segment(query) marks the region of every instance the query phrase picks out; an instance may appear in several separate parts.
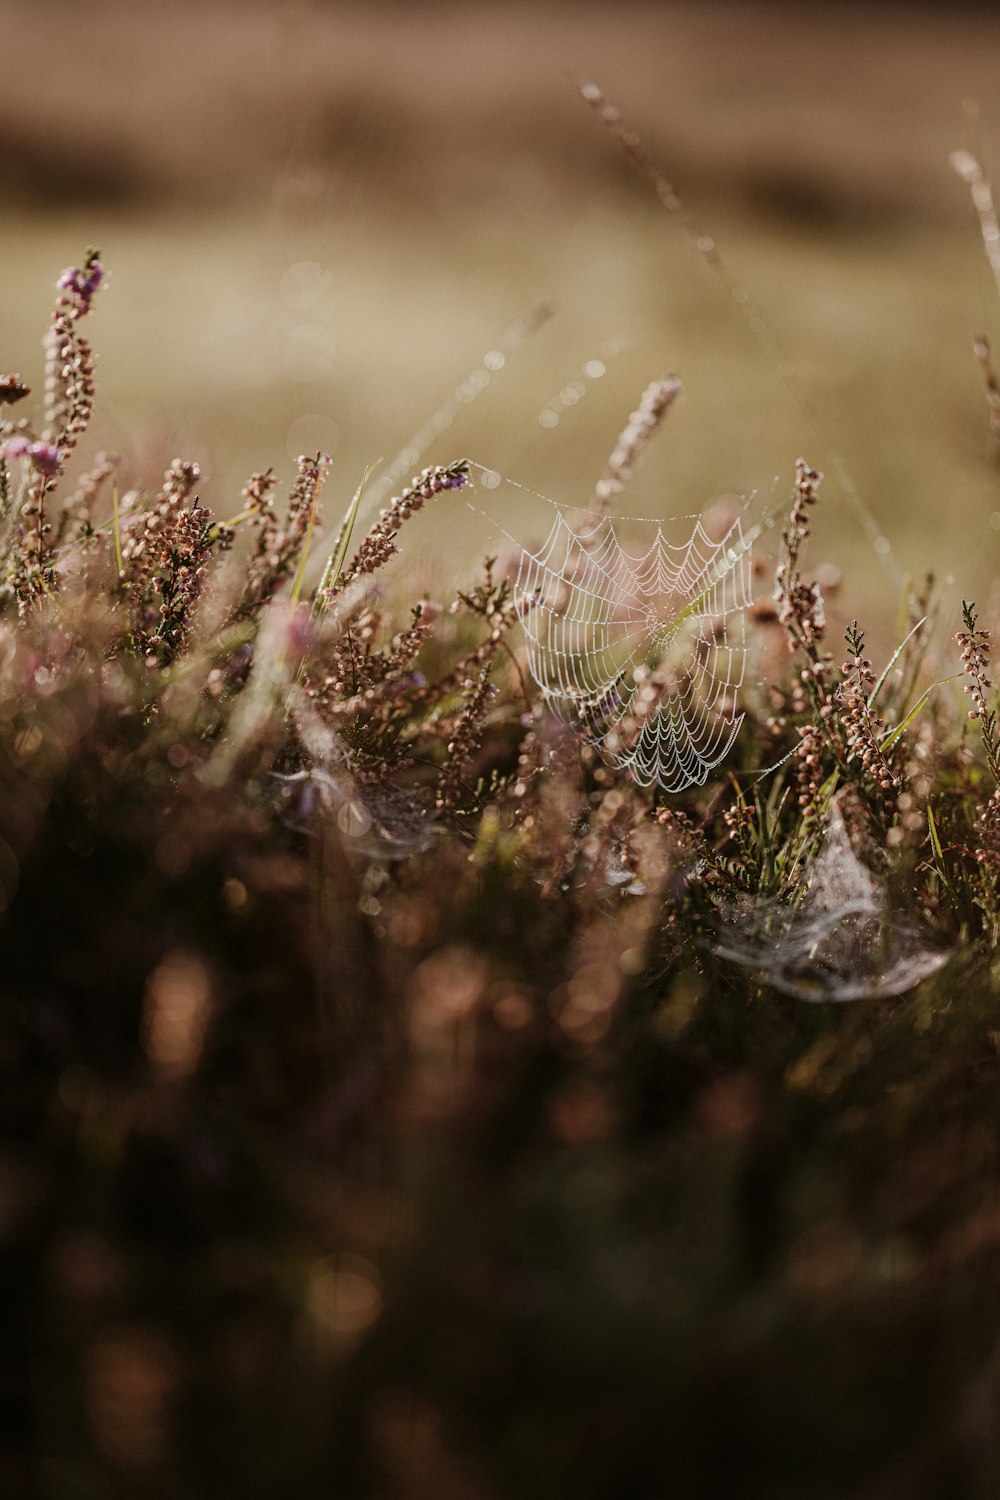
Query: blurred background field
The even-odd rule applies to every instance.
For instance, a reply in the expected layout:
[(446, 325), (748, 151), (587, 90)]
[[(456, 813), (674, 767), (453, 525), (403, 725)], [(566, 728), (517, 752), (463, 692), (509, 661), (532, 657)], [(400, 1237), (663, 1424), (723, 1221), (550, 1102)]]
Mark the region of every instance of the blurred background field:
[[(1000, 18), (988, 8), (961, 13), (937, 7), (749, 4), (352, 6), (342, 4), (36, 0), (2, 7), (11, 66), (0, 108), (4, 361), (31, 377), (54, 274), (95, 242), (113, 271), (93, 332), (100, 354), (100, 441), (126, 456), (126, 479), (151, 477), (177, 449), (203, 462), (211, 501), (224, 511), (251, 470), (319, 446), (332, 450), (345, 499), (368, 462), (391, 458), (531, 304), (547, 298), (555, 313), (430, 448), (428, 460), (464, 453), (564, 502), (584, 499), (625, 416), (649, 378), (675, 371), (685, 379), (685, 398), (636, 482), (629, 505), (644, 514), (688, 513), (723, 493), (785, 493), (798, 452), (829, 472), (838, 452), (903, 571), (954, 575), (953, 601), (989, 590), (1000, 544), (1000, 493), (970, 336), (1000, 321), (966, 188), (948, 170), (948, 151), (963, 143), (962, 99), (980, 99), (988, 149), (1000, 88)], [(785, 376), (822, 419), (816, 432), (679, 224), (667, 214), (575, 92), (581, 78), (596, 78), (634, 126), (754, 298), (783, 351)], [(820, 530), (823, 556), (849, 567), (858, 609), (893, 603), (899, 577), (878, 560), (840, 484), (829, 480)], [(498, 538), (471, 516), (439, 513), (410, 544), (467, 569)], [(517, 527), (547, 529), (548, 517), (526, 507)], [(599, 382), (581, 372), (596, 359), (607, 367)]]

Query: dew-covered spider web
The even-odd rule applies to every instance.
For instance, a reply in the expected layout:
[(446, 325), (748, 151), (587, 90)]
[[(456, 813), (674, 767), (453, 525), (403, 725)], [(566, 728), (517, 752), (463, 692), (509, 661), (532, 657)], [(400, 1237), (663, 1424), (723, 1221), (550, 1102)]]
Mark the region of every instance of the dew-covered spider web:
[(943, 967), (952, 956), (941, 935), (927, 930), (911, 912), (893, 909), (885, 884), (855, 854), (840, 808), (835, 798), (821, 848), (805, 870), (804, 897), (796, 904), (789, 900), (762, 900), (747, 896), (722, 904), (715, 953), (728, 961), (757, 972), (765, 983), (785, 993), (807, 1001), (844, 1001), (885, 998), (903, 994)]
[(638, 782), (672, 792), (703, 783), (731, 748), (743, 718), (736, 705), (746, 670), (746, 609), (750, 602), (750, 547), (738, 517), (719, 538), (712, 538), (699, 517), (684, 544), (672, 544), (659, 526), (645, 551), (627, 550), (610, 518), (599, 519), (590, 529), (574, 528), (563, 514), (557, 513), (546, 541), (538, 551), (523, 550), (517, 575), (516, 602), (525, 637), (531, 673), (547, 702), (561, 716), (579, 725), (606, 756), (630, 771)]
[[(751, 546), (761, 524), (746, 529), (738, 512), (710, 522), (699, 515), (666, 520), (589, 514), (547, 501), (554, 515), (546, 541), (535, 549), (515, 541), (514, 601), (524, 634), (528, 668), (545, 701), (561, 719), (578, 727), (606, 759), (627, 769), (638, 782), (672, 793), (705, 782), (733, 745), (743, 719), (739, 701), (747, 670), (747, 611), (751, 597)], [(520, 491), (526, 488), (473, 464), (488, 490), (503, 482)]]

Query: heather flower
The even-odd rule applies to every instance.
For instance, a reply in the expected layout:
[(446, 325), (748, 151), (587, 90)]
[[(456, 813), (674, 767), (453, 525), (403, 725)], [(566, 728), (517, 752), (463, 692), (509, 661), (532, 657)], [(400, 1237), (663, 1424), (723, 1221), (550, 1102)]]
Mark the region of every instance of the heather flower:
[(825, 779), (822, 762), (822, 740), (816, 725), (810, 722), (798, 728), (799, 742), (794, 751), (794, 772), (797, 800), (803, 822), (811, 825), (815, 823), (819, 815), (821, 794)]
[(105, 281), (106, 273), (97, 251), (90, 251), (82, 268), (70, 267), (63, 271), (56, 284), (60, 296), (56, 307), (65, 312), (68, 317), (75, 320), (85, 316), (89, 311), (94, 297)]
[(824, 476), (799, 459), (797, 463), (794, 502), (783, 537), (784, 555), (776, 571), (773, 596), (779, 619), (786, 630), (790, 649), (815, 647), (824, 637), (826, 623), (822, 595), (817, 583), (807, 585), (802, 583), (799, 572), (799, 555), (802, 545), (811, 536), (810, 511), (817, 502), (819, 484)]
[(20, 615), (25, 615), (36, 602), (56, 592), (59, 578), (55, 571), (51, 531), (46, 515), (45, 494), (52, 480), (40, 469), (28, 486), (21, 502), (16, 531), (17, 545), (10, 568), (9, 582), (17, 599)]
[(308, 542), (318, 516), (320, 497), (331, 463), (330, 455), (299, 456), (297, 477), (289, 498), (287, 514), (283, 522), (276, 516), (273, 505), (274, 476), (271, 471), (253, 476), (242, 494), (252, 522), (261, 527), (255, 552), (248, 569), (247, 580), (235, 614), (238, 619), (252, 618), (288, 579)]
[(530, 852), (544, 895), (550, 895), (565, 883), (578, 852), (578, 830), (588, 808), (583, 783), (579, 740), (570, 727), (554, 716), (543, 704), (537, 704), (532, 712), (524, 715), (521, 722), (527, 730), (518, 748), (516, 778), (510, 788), (512, 810), (523, 832), (530, 838)]
[(976, 858), (983, 867), (992, 881), (996, 881), (1000, 876), (1000, 788), (980, 810), (974, 826), (979, 842), (976, 852)]
[(49, 478), (53, 477), (60, 472), (61, 460), (59, 449), (53, 444), (44, 442), (36, 442), (31, 444), (28, 450), (28, 456), (35, 467), (44, 475)]
[(848, 760), (858, 760), (867, 774), (885, 791), (900, 788), (900, 780), (888, 763), (880, 745), (880, 737), (886, 727), (872, 705), (871, 698), (876, 682), (871, 663), (864, 655), (864, 637), (854, 621), (845, 634), (851, 657), (843, 665), (844, 679), (837, 692), (846, 739)]
[(656, 809), (654, 816), (656, 824), (668, 832), (671, 843), (671, 861), (678, 870), (705, 855), (705, 836), (688, 814), (677, 808), (666, 806), (661, 806)]
[(251, 520), (258, 524), (263, 525), (267, 518), (273, 511), (273, 493), (277, 483), (277, 478), (273, 470), (269, 470), (253, 474), (241, 493), (245, 503), (245, 509)]
[(352, 561), (325, 590), (324, 602), (327, 606), (349, 585), (364, 575), (374, 573), (396, 553), (395, 536), (403, 524), (431, 498), (440, 493), (465, 487), (469, 481), (468, 460), (460, 460), (448, 466), (435, 466), (426, 468), (412, 480), (411, 484), (382, 511), (374, 525), (362, 541)]
[(808, 659), (800, 674), (816, 709), (827, 719), (830, 709), (825, 684), (832, 662), (830, 655), (820, 649), (827, 628), (823, 596), (818, 581), (807, 584), (801, 580), (799, 562), (801, 548), (810, 535), (810, 512), (817, 502), (819, 484), (824, 476), (800, 458), (797, 463), (793, 506), (783, 536), (783, 555), (776, 570), (773, 597), (779, 622), (784, 627), (789, 651), (801, 650)]
[[(58, 449), (62, 464), (72, 453), (91, 420), (94, 403), (94, 358), (89, 342), (78, 332), (77, 323), (89, 311), (93, 297), (103, 283), (105, 274), (96, 252), (91, 251), (82, 269), (72, 267), (63, 272), (57, 283), (57, 295), (50, 326), (43, 342), (46, 356), (45, 375), (45, 430), (42, 435), (46, 443)], [(38, 464), (44, 470), (53, 460), (43, 453)]]
[(22, 382), (18, 375), (0, 376), (0, 405), (12, 405), (21, 400), (30, 394), (30, 388)]
[(58, 541), (79, 542), (96, 539), (97, 535), (94, 519), (94, 509), (102, 488), (113, 474), (119, 461), (117, 457), (100, 452), (95, 455), (94, 465), (81, 476), (72, 494), (64, 501), (58, 525)]
[(166, 474), (163, 487), (150, 509), (130, 515), (122, 529), (120, 588), (132, 605), (133, 641), (139, 652), (161, 665), (173, 660), (186, 648), (194, 609), (201, 594), (211, 551), (224, 549), (231, 535), (226, 528), (214, 527), (210, 511), (192, 497), (201, 474), (197, 464), (175, 460)]
[(420, 685), (414, 700), (426, 706), (441, 702), (461, 690), (464, 682), (481, 671), (500, 654), (506, 635), (519, 620), (518, 602), (510, 596), (510, 586), (506, 579), (494, 585), (491, 565), (486, 563), (486, 583), (471, 594), (460, 594), (452, 610), (470, 609), (485, 620), (490, 632), (474, 650), (462, 659), (452, 670), (433, 682)]
[(0, 445), (0, 511), (5, 519), (10, 514), (13, 498), (6, 461), (13, 458), (24, 460), (29, 466), (19, 500), (15, 527), (9, 539), (17, 544), (6, 565), (7, 583), (17, 600), (19, 610), (23, 615), (39, 600), (54, 593), (59, 583), (55, 569), (52, 529), (47, 518), (45, 499), (62, 467), (62, 456), (57, 446), (47, 441), (35, 441), (23, 433), (16, 433)]
[(728, 837), (745, 850), (753, 834), (756, 820), (753, 807), (744, 801), (739, 800), (726, 806), (723, 810), (723, 821)]
[(651, 383), (644, 391), (636, 410), (632, 412), (611, 453), (601, 478), (596, 485), (589, 512), (586, 518), (588, 524), (594, 524), (607, 512), (614, 500), (631, 478), (636, 464), (681, 391), (681, 380), (672, 376)]
[(442, 781), (438, 791), (437, 804), (439, 808), (454, 806), (459, 796), (463, 776), (482, 738), (483, 721), (497, 691), (489, 681), (491, 668), (488, 664), (477, 679), (468, 677), (463, 685), (463, 705), (455, 720), (446, 748), (447, 754)]
[(989, 706), (988, 699), (992, 686), (988, 673), (991, 643), (990, 631), (980, 630), (974, 604), (963, 601), (963, 621), (965, 629), (956, 636), (967, 680), (963, 687), (973, 703), (968, 717), (979, 721), (981, 736), (989, 765), (996, 781), (1000, 784), (1000, 738), (997, 731), (996, 712)]

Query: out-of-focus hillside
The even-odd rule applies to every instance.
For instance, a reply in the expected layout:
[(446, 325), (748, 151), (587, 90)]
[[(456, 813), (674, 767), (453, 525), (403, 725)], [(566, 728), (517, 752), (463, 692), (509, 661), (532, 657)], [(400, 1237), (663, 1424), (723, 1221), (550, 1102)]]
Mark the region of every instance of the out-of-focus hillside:
[[(95, 322), (103, 413), (100, 439), (124, 452), (134, 475), (154, 470), (179, 447), (202, 459), (217, 503), (252, 469), (314, 445), (333, 449), (345, 495), (369, 460), (391, 457), (538, 297), (550, 298), (557, 314), (458, 415), (428, 457), (464, 452), (564, 501), (580, 498), (643, 384), (669, 369), (685, 378), (685, 397), (636, 483), (631, 508), (646, 513), (688, 512), (718, 494), (784, 486), (798, 451), (831, 470), (838, 450), (904, 570), (954, 572), (957, 593), (985, 595), (996, 566), (1000, 480), (989, 460), (984, 402), (969, 343), (976, 327), (996, 328), (998, 310), (965, 190), (948, 171), (947, 152), (962, 141), (962, 98), (980, 97), (988, 143), (1000, 75), (1000, 19), (986, 11), (774, 5), (562, 6), (358, 6), (307, 4), (39, 4), (4, 8), (10, 67), (0, 108), (0, 162), (7, 205), (0, 232), (6, 284), (4, 361), (31, 377), (52, 276), (87, 243), (99, 243), (114, 275)], [(755, 297), (786, 358), (780, 375), (676, 221), (663, 211), (574, 91), (580, 78), (595, 77), (622, 108)], [(821, 547), (851, 571), (864, 603), (896, 589), (831, 478)], [(421, 529), (426, 548), (464, 566), (496, 539), (485, 525), (438, 515)], [(783, 386), (783, 376), (821, 416), (818, 433)], [(549, 524), (526, 504), (519, 528)], [(595, 358), (607, 367), (599, 382), (580, 374)], [(558, 398), (579, 380), (587, 395), (566, 404)]]
[(444, 210), (457, 187), (492, 197), (497, 188), (577, 197), (581, 183), (614, 182), (616, 172), (566, 105), (565, 82), (597, 72), (608, 90), (625, 99), (645, 136), (699, 192), (819, 226), (951, 217), (951, 197), (940, 179), (938, 152), (954, 135), (962, 93), (989, 99), (998, 81), (1000, 25), (988, 11), (957, 14), (929, 7), (766, 4), (566, 5), (350, 5), (291, 0), (177, 0), (92, 0), (88, 5), (39, 0), (4, 28), (18, 55), (37, 64), (9, 71), (1, 114), (8, 180), (16, 197), (39, 208), (70, 199), (88, 206), (147, 206), (162, 198), (216, 204), (260, 200), (264, 171), (281, 172), (297, 157), (344, 177), (379, 172), (399, 191)]

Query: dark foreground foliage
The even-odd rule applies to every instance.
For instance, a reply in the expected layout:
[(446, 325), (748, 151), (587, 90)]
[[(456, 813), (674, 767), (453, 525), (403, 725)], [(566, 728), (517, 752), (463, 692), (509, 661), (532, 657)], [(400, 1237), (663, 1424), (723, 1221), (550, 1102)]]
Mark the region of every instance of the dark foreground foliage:
[(304, 457), (286, 508), (274, 509), (274, 475), (255, 475), (228, 525), (202, 507), (194, 466), (175, 463), (158, 494), (119, 493), (110, 461), (73, 485), (63, 475), (91, 411), (90, 351), (79, 330), (103, 274), (97, 257), (63, 279), (51, 335), (45, 427), (19, 421), (21, 386), (9, 379), (2, 465), (5, 599), (0, 628), (0, 1466), (9, 1496), (469, 1500), (660, 1500), (664, 1497), (993, 1497), (1000, 1489), (1000, 1137), (996, 953), (1000, 840), (988, 638), (969, 609), (962, 644), (979, 745), (948, 695), (918, 600), (901, 651), (879, 681), (854, 626), (843, 667), (826, 655), (823, 598), (800, 570), (820, 476), (800, 463), (774, 594), (754, 612), (762, 679), (729, 766), (664, 809), (545, 712), (523, 673), (509, 582), (494, 569), (454, 602), (407, 601), (398, 620), (375, 589), (404, 522), (467, 481), (465, 464), (424, 471), (357, 542), (351, 509), (316, 587), (303, 585), (327, 464)]

